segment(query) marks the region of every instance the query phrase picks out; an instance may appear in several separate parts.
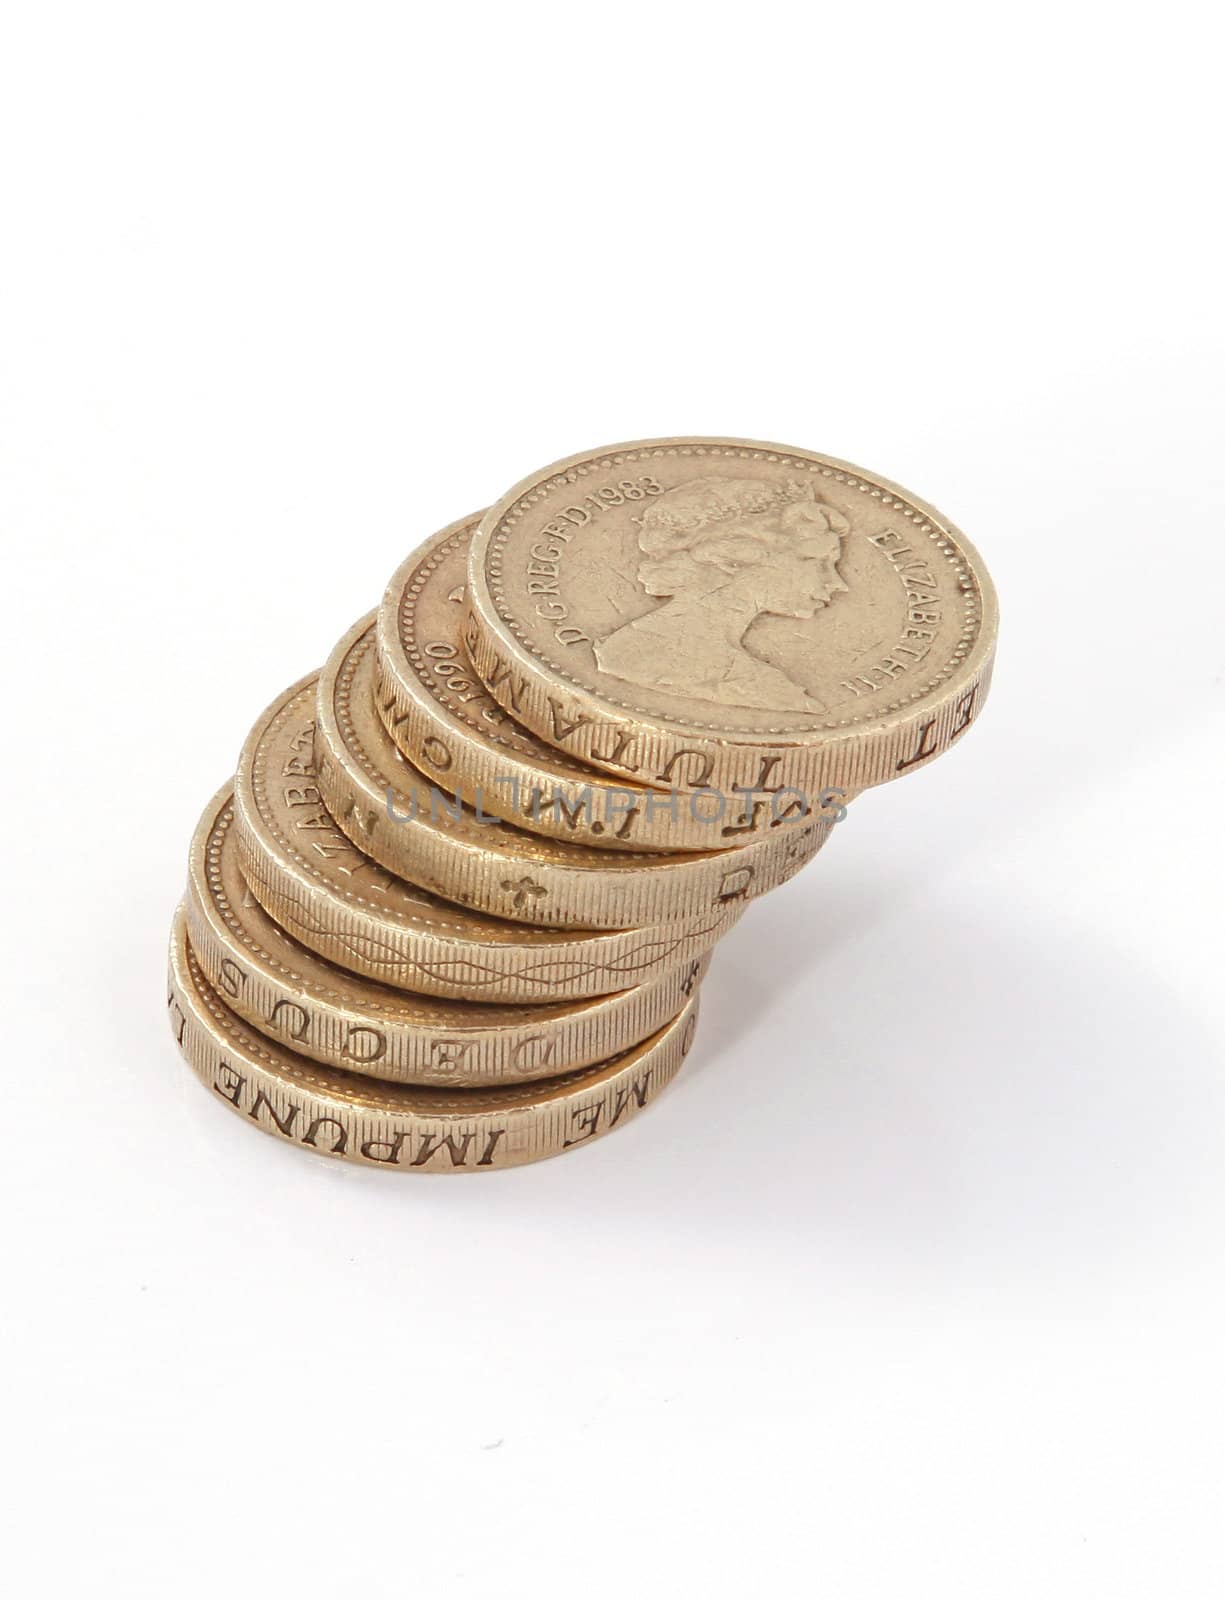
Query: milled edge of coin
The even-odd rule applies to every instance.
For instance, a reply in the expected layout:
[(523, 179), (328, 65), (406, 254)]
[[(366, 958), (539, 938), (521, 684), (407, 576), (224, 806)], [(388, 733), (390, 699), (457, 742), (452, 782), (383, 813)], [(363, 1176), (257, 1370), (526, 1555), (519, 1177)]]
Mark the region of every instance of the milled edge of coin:
[[(377, 904), (358, 892), (339, 889), (285, 839), (263, 805), (262, 743), (285, 718), (309, 707), (308, 725), (314, 722), (317, 673), (301, 678), (266, 708), (247, 736), (235, 776), (235, 815), (244, 879), (269, 916), (302, 944), (345, 969), (403, 989), (454, 998), (508, 1002), (559, 1001), (609, 993), (640, 983), (662, 964), (682, 962), (710, 950), (744, 912), (746, 901), (734, 898), (703, 923), (607, 932), (547, 930), (465, 912), (460, 906), (440, 906), (431, 920)], [(496, 927), (500, 937), (473, 936), (464, 925), (470, 916), (482, 928)], [(337, 828), (335, 836), (358, 855), (357, 847)], [(300, 775), (313, 782), (313, 761)]]
[[(366, 710), (395, 766), (363, 743), (350, 711), (352, 698), (364, 692), (359, 675), (372, 671), (376, 647), (372, 616), (357, 622), (337, 645), (320, 677), (315, 739), (316, 780), (330, 814), (354, 844), (385, 868), (449, 900), (501, 918), (552, 927), (629, 928), (688, 922), (734, 899), (753, 899), (776, 887), (812, 857), (828, 837), (833, 819), (811, 813), (737, 849), (669, 854), (612, 852), (529, 834), (506, 823), (480, 825), (470, 813), (462, 813), (458, 825), (420, 815), (428, 801), (426, 780), (412, 769), (385, 730), (371, 698)], [(415, 797), (402, 787), (387, 791), (395, 782), (418, 785)], [(523, 892), (523, 871), (531, 874), (532, 893)], [(392, 813), (417, 820), (395, 823)]]
[[(441, 1087), (529, 1082), (604, 1061), (647, 1038), (678, 1013), (703, 977), (711, 959), (709, 952), (630, 989), (559, 1005), (488, 1006), (474, 1002), (413, 995), (337, 969), (276, 928), (259, 905), (235, 907), (223, 881), (222, 853), (233, 845), (233, 784), (226, 784), (204, 811), (191, 842), (185, 911), (188, 937), (197, 963), (223, 1003), (267, 1037), (323, 1064), (383, 1079)], [(260, 923), (266, 923), (274, 939), (261, 938)], [(346, 983), (359, 989), (356, 999), (340, 987)]]
[[(534, 834), (609, 850), (642, 851), (702, 851), (735, 849), (763, 836), (771, 827), (771, 806), (762, 798), (729, 819), (735, 831), (732, 837), (694, 813), (687, 799), (669, 807), (660, 790), (623, 776), (615, 783), (600, 769), (586, 766), (519, 725), (483, 684), (460, 642), (451, 657), (432, 657), (451, 641), (409, 641), (408, 620), (431, 572), (459, 540), (468, 546), (482, 513), (451, 523), (405, 559), (390, 580), (377, 616), (376, 707), (387, 733), (408, 761), (434, 782), (462, 796), (463, 800)], [(485, 727), (476, 716), (467, 719), (431, 691), (429, 674), (458, 663), (500, 717)], [(539, 748), (529, 756), (504, 737), (505, 722)], [(759, 776), (763, 785), (769, 778), (768, 757)], [(456, 619), (461, 640), (466, 630), (463, 615)]]
[(174, 917), (170, 944), (167, 1005), (171, 1029), (182, 1054), (201, 1082), (234, 1111), (259, 1129), (296, 1146), (365, 1166), (391, 1167), (401, 1172), (454, 1172), (494, 1170), (540, 1160), (586, 1143), (629, 1122), (673, 1078), (688, 1053), (696, 1026), (698, 997), (695, 993), (675, 1019), (650, 1038), (612, 1060), (564, 1077), (508, 1088), (446, 1091), (384, 1083), (320, 1066), (261, 1036), (219, 1000), (190, 950), (182, 907)]
[[(571, 455), (525, 477), (484, 514), (470, 549), (467, 596), (470, 626), (465, 638), (469, 658), (491, 694), (525, 726), (572, 757), (651, 785), (689, 790), (710, 786), (727, 792), (754, 781), (763, 752), (779, 757), (773, 777), (814, 797), (826, 789), (842, 789), (850, 796), (919, 768), (945, 752), (977, 718), (989, 690), (998, 632), (998, 605), (993, 582), (975, 546), (945, 516), (910, 491), (881, 476), (838, 459), (793, 446), (731, 437), (686, 436), (625, 442)], [(570, 680), (563, 682), (556, 671), (516, 637), (498, 611), (487, 581), (486, 561), (502, 520), (520, 500), (559, 474), (597, 462), (620, 465), (691, 449), (696, 458), (711, 452), (801, 459), (815, 464), (817, 470), (865, 493), (890, 496), (904, 512), (932, 525), (955, 544), (973, 574), (979, 597), (977, 634), (962, 660), (957, 681), (921, 700), (905, 715), (890, 713), (846, 732), (794, 729), (770, 737), (658, 716), (655, 723)], [(619, 757), (632, 749), (634, 762), (603, 759), (595, 746), (608, 740)]]

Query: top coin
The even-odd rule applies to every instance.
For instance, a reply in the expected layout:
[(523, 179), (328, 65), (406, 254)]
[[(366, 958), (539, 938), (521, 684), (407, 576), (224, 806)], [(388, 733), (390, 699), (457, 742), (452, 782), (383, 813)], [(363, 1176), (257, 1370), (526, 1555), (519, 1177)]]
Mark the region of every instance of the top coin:
[(573, 757), (661, 788), (721, 790), (789, 784), (808, 796), (830, 786), (854, 792), (902, 775), (940, 754), (975, 721), (987, 691), (998, 629), (994, 587), (974, 547), (932, 507), (883, 478), (831, 458), (779, 445), (716, 437), (638, 441), (568, 458), (526, 479), (485, 514), (470, 549), (466, 645), (473, 664), (494, 697), (524, 725)]

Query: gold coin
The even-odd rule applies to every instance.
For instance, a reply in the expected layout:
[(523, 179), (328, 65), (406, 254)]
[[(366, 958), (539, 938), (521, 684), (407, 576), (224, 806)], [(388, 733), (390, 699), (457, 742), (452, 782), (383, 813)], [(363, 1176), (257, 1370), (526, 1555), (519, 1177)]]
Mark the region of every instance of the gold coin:
[[(243, 875), (256, 899), (273, 920), (309, 949), (344, 968), (411, 991), (490, 1002), (541, 1003), (610, 993), (642, 982), (668, 964), (680, 965), (705, 953), (739, 918), (747, 902), (734, 896), (693, 923), (612, 932), (564, 931), (515, 924), (447, 903), (384, 869), (356, 847), (336, 825), (323, 804), (313, 758), (317, 676), (312, 674), (288, 691), (263, 714), (247, 739), (235, 779), (235, 831)], [(523, 894), (530, 894), (534, 879), (523, 873)]]
[(528, 1163), (582, 1145), (630, 1120), (678, 1072), (696, 1027), (697, 995), (661, 1031), (610, 1061), (560, 1077), (522, 1085), (452, 1091), (373, 1081), (316, 1063), (261, 1035), (221, 1002), (197, 962), (187, 940), (182, 907), (175, 916), (170, 946), (168, 1012), (178, 1046), (202, 1083), (249, 1123), (300, 1147), (359, 1163), (420, 1172), (479, 1171)]
[(358, 848), (389, 870), (444, 898), (500, 917), (553, 927), (624, 928), (670, 924), (707, 916), (732, 898), (751, 899), (778, 885), (805, 864), (829, 835), (831, 819), (805, 814), (738, 850), (674, 854), (614, 852), (537, 836), (465, 806), (417, 773), (392, 741), (375, 708), (376, 631), (370, 618), (356, 624), (334, 650), (321, 676), (315, 743), (316, 782), (329, 812)]
[(571, 756), (660, 787), (785, 785), (811, 795), (838, 787), (852, 793), (906, 773), (944, 751), (975, 720), (986, 694), (996, 641), (997, 609), (991, 582), (974, 548), (938, 512), (888, 481), (811, 452), (740, 439), (647, 440), (569, 458), (527, 478), (486, 513), (471, 544), (468, 655), (492, 694), (521, 723)]
[(226, 786), (207, 807), (192, 841), (185, 907), (189, 940), (202, 971), (223, 1002), (262, 1033), (319, 1062), (377, 1078), (443, 1086), (526, 1082), (600, 1062), (650, 1036), (679, 1012), (702, 978), (710, 955), (670, 968), (635, 988), (604, 996), (552, 1005), (498, 1006), (415, 995), (355, 976), (313, 954), (277, 927), (250, 893), (241, 872), (235, 840), (232, 786)]
[[(487, 690), (466, 657), (464, 635), (468, 548), (480, 514), (453, 524), (407, 558), (391, 580), (378, 615), (376, 705), (387, 731), (410, 763), (437, 784), (462, 796), (466, 803), (537, 834), (605, 849), (714, 851), (743, 845), (792, 826), (804, 807), (793, 797), (776, 798), (775, 785), (721, 799), (690, 794), (669, 796), (626, 777), (615, 783), (599, 770), (581, 764), (520, 726)], [(848, 795), (825, 796), (824, 808), (832, 815)]]

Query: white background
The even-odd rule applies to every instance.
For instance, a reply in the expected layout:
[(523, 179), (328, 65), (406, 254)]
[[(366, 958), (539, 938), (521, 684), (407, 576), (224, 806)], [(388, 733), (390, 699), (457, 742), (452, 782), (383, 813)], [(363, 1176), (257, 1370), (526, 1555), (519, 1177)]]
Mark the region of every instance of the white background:
[[(18, 1596), (454, 1596), (1215, 1597), (1223, 1591), (1225, 1104), (1221, 986), (1222, 663), (1225, 610), (1219, 55), (1203, 7), (1047, 6), (326, 6), (247, 4), (7, 6), (0, 36), (0, 510), (3, 538), (5, 1379), (3, 1568)], [(470, 1181), (427, 1181), (326, 1163), (244, 1130), (181, 1066), (164, 1020), (163, 950), (193, 824), (263, 704), (324, 656), (414, 543), (556, 456), (620, 439), (681, 432), (775, 438), (862, 462), (937, 503), (976, 540), (1000, 587), (1003, 624), (995, 689), (979, 724), (946, 760), (861, 800), (814, 867), (750, 914), (718, 954), (692, 1064), (647, 1116), (569, 1159)]]

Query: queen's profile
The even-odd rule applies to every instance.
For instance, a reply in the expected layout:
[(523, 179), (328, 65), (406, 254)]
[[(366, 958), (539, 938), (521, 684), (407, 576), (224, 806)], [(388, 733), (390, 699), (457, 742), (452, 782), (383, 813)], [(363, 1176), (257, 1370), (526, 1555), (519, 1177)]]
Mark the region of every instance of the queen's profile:
[(593, 646), (599, 670), (623, 680), (714, 703), (772, 711), (809, 711), (823, 709), (783, 671), (754, 655), (746, 636), (759, 616), (807, 619), (848, 588), (837, 569), (849, 523), (841, 513), (818, 498), (813, 487), (799, 481), (765, 484), (754, 480), (707, 477), (680, 484), (653, 501), (638, 519), (638, 543), (643, 557), (636, 576), (646, 593), (667, 603), (615, 630)]

